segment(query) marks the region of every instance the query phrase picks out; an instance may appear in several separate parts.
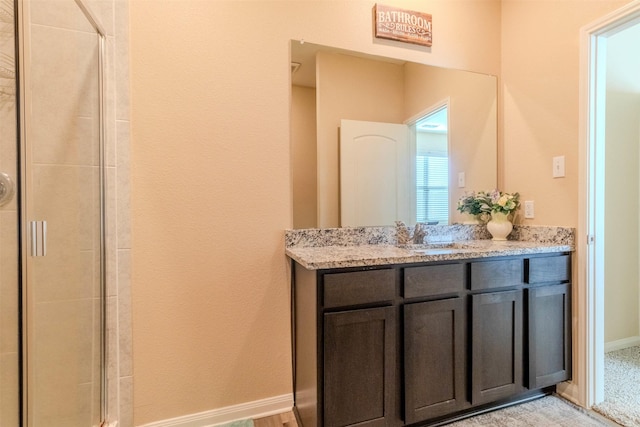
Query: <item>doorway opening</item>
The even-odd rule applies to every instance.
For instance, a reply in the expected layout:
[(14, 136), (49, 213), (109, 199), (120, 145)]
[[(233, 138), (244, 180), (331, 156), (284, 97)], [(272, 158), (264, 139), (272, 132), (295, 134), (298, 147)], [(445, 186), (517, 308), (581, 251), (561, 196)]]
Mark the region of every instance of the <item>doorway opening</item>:
[[(635, 61), (632, 55), (615, 53), (629, 43), (628, 38), (640, 37), (640, 2), (636, 1), (582, 29), (580, 161), (580, 213), (578, 237), (578, 283), (586, 285), (578, 290), (578, 365), (582, 368), (578, 375), (579, 389), (577, 399), (585, 405), (601, 411), (608, 397), (604, 387), (613, 379), (605, 374), (605, 360), (609, 360), (606, 351), (640, 345), (640, 274), (638, 269), (640, 230), (640, 218), (632, 206), (640, 204), (640, 177), (637, 172), (640, 164), (640, 80), (640, 61)], [(628, 219), (619, 218), (614, 209), (616, 196), (625, 195), (624, 209), (631, 212)], [(621, 71), (631, 71), (629, 80)], [(630, 262), (622, 261), (631, 256)], [(628, 395), (640, 395), (629, 391)]]
[(426, 109), (405, 122), (409, 130), (410, 171), (412, 212), (415, 216), (412, 222), (445, 225), (450, 224), (451, 189), (449, 145), (449, 106), (450, 100), (447, 98)]
[(415, 158), (416, 184), (416, 222), (436, 224), (449, 224), (449, 167), (448, 144), (448, 106), (444, 105), (429, 113), (415, 123), (413, 132), (416, 138), (415, 145), (416, 153)]

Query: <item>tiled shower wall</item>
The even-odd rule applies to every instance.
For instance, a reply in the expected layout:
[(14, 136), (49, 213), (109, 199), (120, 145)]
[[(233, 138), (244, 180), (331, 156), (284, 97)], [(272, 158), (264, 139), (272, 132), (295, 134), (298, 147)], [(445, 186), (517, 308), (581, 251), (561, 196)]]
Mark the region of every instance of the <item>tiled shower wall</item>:
[(133, 427), (133, 381), (132, 358), (131, 313), (131, 241), (130, 218), (130, 185), (129, 180), (130, 160), (129, 45), (129, 0), (85, 0), (88, 6), (94, 11), (107, 33), (106, 66), (106, 125), (107, 193), (107, 326), (108, 421), (118, 420), (118, 427)]
[[(105, 74), (106, 96), (107, 231), (107, 327), (108, 421), (119, 420), (119, 426), (132, 426), (132, 394), (130, 283), (130, 251), (131, 245), (129, 212), (130, 208), (129, 175), (130, 160), (129, 83), (129, 19), (128, 0), (84, 0), (88, 7), (94, 12), (107, 34)], [(15, 200), (0, 208), (0, 425), (17, 425), (18, 387), (18, 306), (18, 274), (17, 207)], [(0, 68), (0, 170), (16, 178), (16, 107), (14, 87), (15, 81)], [(12, 24), (4, 20), (4, 11), (12, 12), (13, 6), (9, 0), (0, 0), (0, 67), (7, 67), (15, 57)]]

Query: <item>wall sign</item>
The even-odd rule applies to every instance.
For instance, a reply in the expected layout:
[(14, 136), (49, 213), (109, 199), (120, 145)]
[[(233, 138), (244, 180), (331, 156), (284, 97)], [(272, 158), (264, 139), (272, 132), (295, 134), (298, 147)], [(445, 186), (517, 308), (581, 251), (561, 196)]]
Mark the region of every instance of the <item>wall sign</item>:
[(376, 4), (374, 8), (375, 20), (375, 37), (393, 40), (431, 47), (432, 43), (432, 16), (429, 14)]

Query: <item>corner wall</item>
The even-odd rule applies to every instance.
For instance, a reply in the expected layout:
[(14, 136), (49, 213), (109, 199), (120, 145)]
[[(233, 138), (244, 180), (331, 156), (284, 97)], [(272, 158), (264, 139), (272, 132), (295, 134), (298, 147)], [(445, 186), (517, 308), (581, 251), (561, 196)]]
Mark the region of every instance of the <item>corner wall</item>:
[(129, 40), (129, 0), (85, 0), (106, 31), (105, 95), (106, 99), (105, 115), (107, 196), (106, 202), (107, 234), (106, 248), (107, 256), (107, 366), (107, 421), (112, 422), (117, 421), (119, 427), (133, 427), (133, 382), (131, 304), (131, 249), (132, 245), (131, 230), (131, 185), (130, 174), (131, 160), (130, 109)]

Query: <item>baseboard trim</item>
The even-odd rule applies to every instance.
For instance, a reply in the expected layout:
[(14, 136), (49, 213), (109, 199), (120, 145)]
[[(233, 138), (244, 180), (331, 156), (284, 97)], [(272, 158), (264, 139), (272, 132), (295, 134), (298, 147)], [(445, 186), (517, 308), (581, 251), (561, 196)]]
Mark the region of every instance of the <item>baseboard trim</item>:
[(278, 396), (221, 408), (150, 423), (140, 427), (210, 427), (235, 421), (247, 419), (259, 418), (285, 412), (291, 410), (293, 406), (293, 398), (292, 393)]
[(626, 338), (622, 339), (605, 343), (604, 349), (606, 353), (613, 351), (627, 348), (640, 345), (640, 336), (633, 336)]
[(582, 406), (579, 401), (579, 390), (576, 384), (570, 381), (566, 381), (568, 382), (563, 382), (557, 385), (556, 393), (560, 396), (564, 398), (578, 406)]

